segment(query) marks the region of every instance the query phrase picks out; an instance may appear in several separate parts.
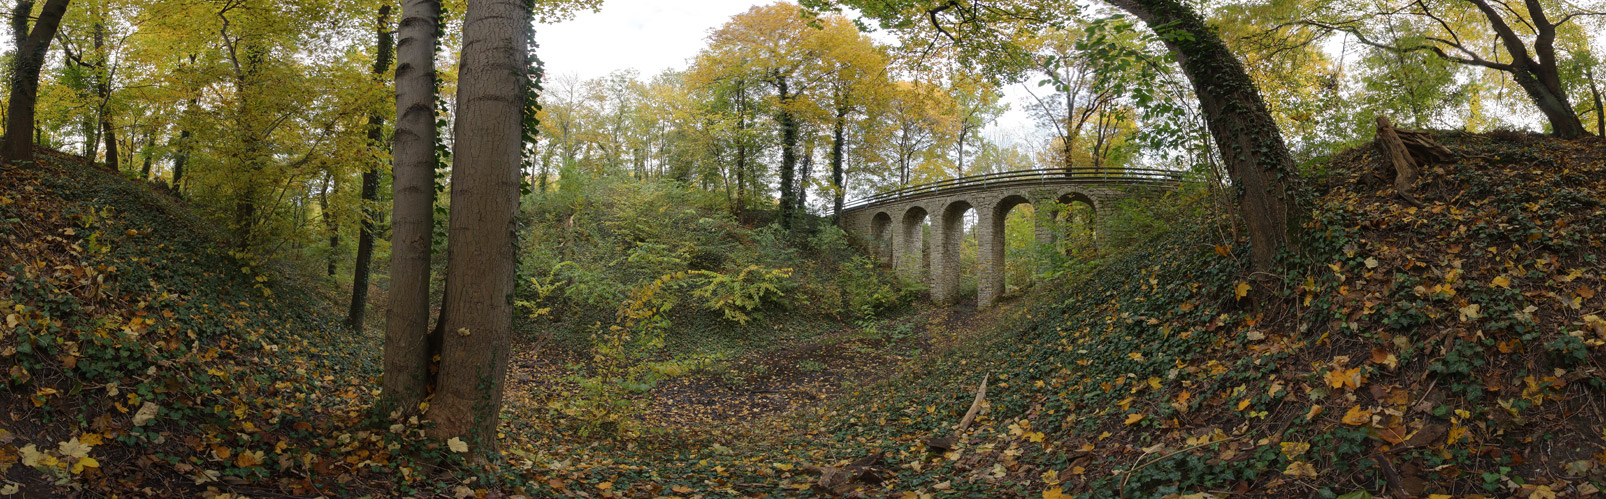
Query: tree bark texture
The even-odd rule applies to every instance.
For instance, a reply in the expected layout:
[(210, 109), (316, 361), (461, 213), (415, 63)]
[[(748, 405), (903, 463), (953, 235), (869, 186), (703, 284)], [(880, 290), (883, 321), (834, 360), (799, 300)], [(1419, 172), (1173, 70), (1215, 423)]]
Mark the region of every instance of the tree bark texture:
[(1178, 0), (1109, 0), (1112, 4), (1140, 18), (1164, 40), (1189, 78), (1205, 113), (1209, 130), (1219, 149), (1237, 193), (1237, 201), (1249, 235), (1251, 264), (1255, 271), (1273, 271), (1277, 253), (1289, 245), (1291, 216), (1296, 208), (1295, 190), (1298, 179), (1290, 153), (1256, 86), (1237, 58), (1200, 16)]
[(26, 13), (31, 12), (34, 1), (19, 1), (16, 5), (17, 12), (13, 17), (14, 38), (17, 49), (11, 80), (11, 90), (8, 102), (5, 133), (0, 153), (9, 162), (28, 161), (33, 160), (34, 133), (39, 74), (51, 43), (71, 0), (47, 0), (36, 22), (25, 37), (22, 33), (27, 24)]
[(437, 131), (435, 124), (436, 69), (434, 55), (440, 22), (439, 0), (404, 0), (398, 29), (397, 62), (395, 77), (397, 119), (392, 148), (393, 199), (390, 282), (383, 359), (382, 400), (390, 406), (408, 412), (414, 411), (426, 395), (432, 351), (428, 347), (430, 266), (432, 243)]
[[(347, 327), (355, 332), (361, 330), (365, 323), (375, 235), (381, 213), (376, 207), (380, 178), (380, 166), (372, 163), (363, 174), (360, 195), (361, 210), (363, 217), (360, 225), (357, 252), (354, 266), (352, 294), (347, 317)], [(378, 13), (376, 33), (377, 37), (376, 59), (373, 68), (374, 78), (382, 83), (390, 71), (393, 43), (390, 27), (390, 5), (382, 5)], [(369, 114), (367, 135), (369, 146), (377, 149), (383, 149), (385, 119), (383, 114), (376, 111)]]
[(452, 182), (446, 300), (446, 331), (443, 339), (438, 387), (427, 415), (437, 424), (431, 433), (438, 438), (463, 437), (482, 454), (493, 454), (509, 354), (516, 253), (515, 215), (519, 205), (523, 106), (528, 60), (530, 10), (522, 0), (469, 0), (466, 6), (461, 57)]

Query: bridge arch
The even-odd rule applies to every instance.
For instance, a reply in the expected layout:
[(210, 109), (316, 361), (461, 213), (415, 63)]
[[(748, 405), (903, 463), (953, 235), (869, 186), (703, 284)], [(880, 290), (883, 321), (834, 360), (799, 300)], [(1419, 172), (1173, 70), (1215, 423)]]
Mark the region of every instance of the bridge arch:
[[(1033, 202), (1028, 193), (1009, 193), (998, 199), (987, 209), (979, 213), (977, 237), (978, 247), (977, 294), (978, 304), (990, 303), (1003, 294), (1007, 285), (1007, 220), (1012, 211), (1023, 205), (1032, 207), (1034, 215), (1049, 207)], [(1040, 241), (1044, 232), (1052, 230), (1052, 219), (1044, 220), (1040, 217), (1033, 220), (1035, 234)]]
[(884, 211), (878, 211), (871, 219), (870, 246), (872, 257), (876, 262), (889, 263), (893, 260), (892, 232), (893, 228), (891, 215)]
[(926, 267), (924, 262), (925, 246), (924, 239), (925, 227), (929, 217), (926, 208), (920, 205), (912, 205), (904, 209), (893, 232), (892, 248), (893, 252), (892, 261), (894, 268), (910, 279), (919, 280)]
[(959, 299), (960, 280), (963, 270), (960, 257), (966, 233), (966, 214), (974, 211), (979, 212), (968, 198), (949, 199), (941, 205), (941, 216), (934, 226), (933, 238), (938, 247), (932, 251), (932, 265), (933, 275), (932, 298), (936, 303), (949, 304)]

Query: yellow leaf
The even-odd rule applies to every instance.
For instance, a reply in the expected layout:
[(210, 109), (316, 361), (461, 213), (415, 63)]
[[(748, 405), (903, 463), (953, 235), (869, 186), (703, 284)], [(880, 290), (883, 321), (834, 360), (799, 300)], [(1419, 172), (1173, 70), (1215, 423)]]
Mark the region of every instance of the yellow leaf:
[(1251, 401), (1249, 398), (1245, 398), (1238, 403), (1236, 410), (1241, 411), (1250, 405)]
[(1318, 475), (1316, 470), (1311, 464), (1301, 461), (1296, 461), (1289, 464), (1282, 474), (1302, 478), (1314, 478)]
[(1296, 458), (1309, 450), (1312, 444), (1301, 442), (1282, 442), (1280, 444), (1282, 452), (1291, 459)]
[(1143, 420), (1145, 416), (1137, 413), (1133, 413), (1128, 415), (1125, 421), (1125, 425), (1131, 425)]
[(448, 447), (451, 451), (458, 453), (466, 453), (469, 449), (467, 444), (458, 437), (453, 437), (447, 441)]
[(1378, 267), (1379, 263), (1374, 257), (1370, 257), (1365, 260), (1365, 265), (1368, 269), (1372, 269)]
[(692, 492), (691, 488), (686, 486), (678, 484), (671, 486), (671, 490), (676, 493), (681, 494), (688, 494)]
[(1251, 290), (1251, 286), (1246, 282), (1241, 282), (1236, 285), (1235, 290), (1235, 294), (1237, 299), (1241, 299), (1245, 297), (1249, 292)]
[(1480, 304), (1470, 304), (1466, 306), (1458, 308), (1460, 322), (1467, 322), (1481, 318), (1480, 308)]
[(1305, 416), (1307, 420), (1313, 420), (1323, 411), (1323, 407), (1320, 405), (1312, 405)]
[(81, 457), (72, 465), (71, 472), (75, 474), (81, 474), (85, 468), (98, 468), (98, 462), (92, 458), (86, 457)]
[(613, 486), (612, 482), (603, 482), (596, 485), (597, 488), (601, 490), (610, 490)]
[(1510, 289), (1511, 280), (1507, 276), (1502, 275), (1503, 276), (1498, 276), (1491, 281), (1491, 286), (1505, 288)]
[(1342, 418), (1342, 422), (1349, 425), (1359, 426), (1371, 423), (1371, 412), (1358, 405), (1351, 407)]
[(1132, 352), (1128, 354), (1129, 357), (1138, 362), (1144, 362), (1144, 356), (1139, 352)]
[(1061, 487), (1055, 487), (1051, 489), (1045, 489), (1042, 495), (1043, 499), (1066, 499), (1074, 496), (1066, 495), (1064, 494)]
[(83, 445), (94, 447), (103, 443), (103, 437), (98, 433), (87, 433), (78, 438)]

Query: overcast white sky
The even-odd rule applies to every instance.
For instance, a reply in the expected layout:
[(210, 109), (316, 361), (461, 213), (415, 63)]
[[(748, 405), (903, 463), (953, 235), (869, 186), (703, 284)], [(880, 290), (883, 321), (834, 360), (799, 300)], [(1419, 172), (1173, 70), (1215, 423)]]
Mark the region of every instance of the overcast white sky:
[(573, 20), (557, 24), (536, 25), (536, 38), (540, 45), (538, 52), (549, 74), (576, 74), (583, 80), (603, 76), (615, 70), (633, 68), (646, 77), (668, 68), (683, 69), (703, 46), (710, 31), (726, 22), (729, 18), (756, 5), (770, 3), (751, 0), (705, 0), (683, 1), (647, 0), (605, 0), (601, 12), (580, 12)]
[[(634, 68), (645, 79), (666, 69), (683, 69), (705, 44), (709, 33), (736, 15), (758, 5), (768, 5), (775, 0), (705, 0), (683, 1), (657, 0), (605, 0), (600, 12), (579, 12), (572, 21), (555, 24), (541, 24), (536, 26), (536, 38), (540, 46), (537, 53), (544, 63), (548, 75), (575, 74), (582, 80), (604, 76), (616, 70)], [(1003, 101), (1012, 109), (985, 132), (996, 141), (1020, 139), (1033, 131), (1032, 121), (1022, 109), (1027, 95), (1017, 87), (1007, 89)], [(891, 41), (891, 35), (877, 32), (876, 39)]]

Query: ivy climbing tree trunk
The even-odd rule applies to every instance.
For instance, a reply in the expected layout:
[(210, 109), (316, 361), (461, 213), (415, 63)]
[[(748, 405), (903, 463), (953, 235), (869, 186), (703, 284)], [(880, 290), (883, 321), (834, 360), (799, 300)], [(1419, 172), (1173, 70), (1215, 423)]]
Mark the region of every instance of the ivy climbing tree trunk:
[(465, 437), (479, 455), (493, 455), (509, 353), (516, 254), (515, 216), (518, 206), (523, 136), (523, 103), (527, 83), (530, 7), (522, 0), (469, 0), (466, 5), (458, 88), (449, 231), (444, 333), (437, 390), (426, 415), (436, 424), (431, 433), (437, 438)]
[(434, 56), (440, 28), (440, 6), (438, 0), (404, 0), (401, 9), (395, 78), (397, 119), (392, 149), (392, 223), (390, 291), (386, 316), (381, 398), (387, 406), (407, 412), (414, 411), (427, 394), (430, 361), (434, 354), (428, 346), (430, 266), (433, 230), (437, 131), (435, 123), (436, 70)]
[(796, 118), (791, 108), (795, 95), (790, 93), (789, 82), (785, 76), (778, 75), (772, 78), (772, 83), (776, 86), (778, 93), (779, 109), (777, 115), (781, 133), (781, 150), (779, 216), (781, 226), (790, 230), (796, 201), (796, 170), (797, 158), (796, 154), (797, 130)]
[(27, 29), (27, 16), (32, 10), (35, 2), (28, 0), (19, 0), (15, 5), (12, 23), (17, 50), (12, 70), (6, 120), (5, 133), (0, 153), (9, 162), (32, 161), (35, 135), (35, 110), (37, 101), (39, 72), (69, 4), (70, 0), (48, 0), (31, 30)]
[[(349, 329), (356, 331), (364, 326), (367, 307), (375, 235), (381, 213), (376, 207), (380, 178), (380, 167), (376, 164), (372, 164), (363, 174), (360, 195), (362, 218), (360, 226), (357, 252), (354, 266), (352, 294), (346, 322)], [(373, 75), (377, 81), (383, 82), (390, 70), (393, 45), (392, 34), (389, 27), (391, 6), (387, 4), (380, 7), (377, 19), (377, 46), (376, 59), (373, 66)], [(384, 148), (384, 114), (374, 110), (369, 116), (367, 135), (369, 146), (379, 150)]]
[(1277, 253), (1289, 245), (1291, 216), (1297, 205), (1295, 189), (1298, 179), (1290, 153), (1256, 86), (1236, 57), (1196, 12), (1178, 0), (1109, 0), (1112, 4), (1140, 18), (1163, 39), (1189, 78), (1205, 114), (1209, 130), (1219, 149), (1237, 193), (1237, 202), (1249, 236), (1251, 264), (1256, 271), (1272, 271)]

